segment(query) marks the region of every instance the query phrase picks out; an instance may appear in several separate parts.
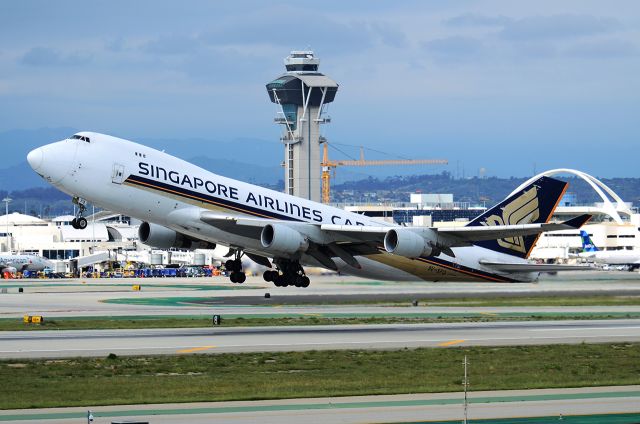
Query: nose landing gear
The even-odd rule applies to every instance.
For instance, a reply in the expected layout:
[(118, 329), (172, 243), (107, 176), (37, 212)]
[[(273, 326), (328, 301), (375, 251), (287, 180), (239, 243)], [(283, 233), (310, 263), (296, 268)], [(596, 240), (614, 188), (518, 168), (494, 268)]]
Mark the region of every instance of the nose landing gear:
[(71, 222), (72, 227), (76, 229), (84, 230), (88, 224), (86, 218), (83, 217), (83, 215), (86, 210), (86, 200), (76, 196), (71, 201), (79, 207), (77, 211), (76, 216)]
[(296, 286), (297, 287), (308, 287), (310, 283), (310, 279), (305, 274), (304, 270), (298, 261), (288, 260), (279, 260), (276, 264), (279, 270), (280, 271), (268, 270), (263, 273), (263, 279), (268, 282), (273, 282), (278, 287)]

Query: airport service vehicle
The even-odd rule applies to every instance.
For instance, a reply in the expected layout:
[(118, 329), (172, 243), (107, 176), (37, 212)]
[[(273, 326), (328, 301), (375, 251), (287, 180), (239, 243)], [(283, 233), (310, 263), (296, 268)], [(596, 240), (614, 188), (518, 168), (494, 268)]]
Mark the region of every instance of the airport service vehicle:
[(640, 254), (635, 251), (623, 250), (603, 251), (597, 248), (592, 241), (588, 233), (584, 230), (580, 230), (580, 234), (582, 241), (582, 252), (579, 253), (579, 257), (586, 259), (588, 261), (605, 265), (621, 265), (630, 270), (634, 270), (640, 267)]
[(540, 272), (567, 269), (556, 265), (531, 264), (526, 260), (541, 232), (580, 228), (591, 216), (584, 215), (562, 223), (547, 223), (568, 184), (545, 176), (503, 201), (463, 227), (447, 228), (421, 227), (404, 227), (376, 220), (340, 209), (217, 175), (166, 153), (127, 140), (92, 132), (80, 132), (64, 140), (35, 149), (28, 154), (29, 165), (49, 183), (73, 197), (79, 206), (76, 224), (81, 228), (87, 225), (83, 215), (86, 202), (143, 220), (138, 236), (143, 243), (159, 248), (212, 248), (217, 244), (229, 246), (226, 265), (232, 282), (244, 283), (241, 258), (245, 256), (270, 269), (262, 275), (277, 286), (309, 286), (309, 278), (305, 275), (304, 266), (322, 267), (351, 275), (395, 281), (471, 281), (514, 282), (535, 280)]
[(46, 268), (52, 268), (53, 264), (45, 258), (36, 255), (18, 254), (0, 254), (0, 272), (4, 274), (6, 272), (12, 273), (28, 271), (42, 271)]

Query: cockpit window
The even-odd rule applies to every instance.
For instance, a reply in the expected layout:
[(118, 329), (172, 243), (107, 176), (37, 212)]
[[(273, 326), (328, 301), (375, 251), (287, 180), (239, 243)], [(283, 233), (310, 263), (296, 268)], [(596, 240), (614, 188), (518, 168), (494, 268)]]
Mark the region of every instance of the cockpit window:
[(88, 143), (90, 143), (90, 141), (89, 137), (83, 136), (76, 134), (71, 137), (71, 139), (76, 139), (84, 141)]

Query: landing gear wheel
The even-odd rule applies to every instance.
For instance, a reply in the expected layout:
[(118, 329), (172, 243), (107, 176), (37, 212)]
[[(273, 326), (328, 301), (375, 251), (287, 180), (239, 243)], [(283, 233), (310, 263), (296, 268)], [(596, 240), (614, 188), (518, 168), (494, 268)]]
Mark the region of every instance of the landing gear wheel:
[(230, 259), (225, 262), (225, 269), (229, 271), (233, 271), (234, 265), (234, 260)]
[(76, 228), (82, 230), (86, 229), (86, 228), (88, 224), (86, 218), (82, 217), (76, 219)]
[(301, 281), (302, 279), (301, 287), (305, 288), (309, 286), (310, 284), (310, 279), (305, 275), (306, 276), (302, 276)]
[(246, 276), (243, 272), (239, 272), (235, 271), (230, 274), (230, 281), (233, 283), (243, 284), (246, 280)]
[(265, 272), (264, 277), (266, 281), (273, 281), (275, 285), (279, 287), (294, 286), (303, 288), (309, 286), (310, 282), (309, 278), (306, 276), (303, 268), (297, 260), (276, 259), (275, 262), (279, 272), (274, 271), (275, 277), (268, 273), (269, 271)]
[(239, 259), (231, 260), (232, 259), (225, 261), (225, 269), (226, 269), (232, 272), (240, 272), (242, 268), (242, 264), (240, 260)]
[(276, 271), (268, 270), (263, 273), (263, 279), (267, 282), (275, 282), (275, 280), (278, 276), (278, 274)]
[(273, 281), (276, 287), (286, 287), (287, 285), (286, 281), (283, 275), (278, 275)]
[(79, 229), (77, 224), (77, 220), (78, 219), (74, 218), (70, 221), (70, 225), (75, 229)]

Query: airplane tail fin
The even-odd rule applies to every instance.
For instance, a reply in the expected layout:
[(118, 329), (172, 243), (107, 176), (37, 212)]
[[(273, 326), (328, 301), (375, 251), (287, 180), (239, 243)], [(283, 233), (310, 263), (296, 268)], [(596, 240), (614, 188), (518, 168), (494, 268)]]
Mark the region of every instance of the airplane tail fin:
[[(491, 226), (545, 223), (549, 221), (557, 205), (567, 189), (568, 183), (548, 177), (543, 176), (507, 198), (470, 222), (467, 226)], [(540, 235), (530, 235), (478, 242), (474, 244), (499, 252), (523, 258), (527, 258)]]
[(598, 249), (593, 243), (590, 238), (589, 234), (585, 231), (581, 229), (580, 234), (582, 241), (582, 248), (583, 252), (594, 252), (598, 251)]

